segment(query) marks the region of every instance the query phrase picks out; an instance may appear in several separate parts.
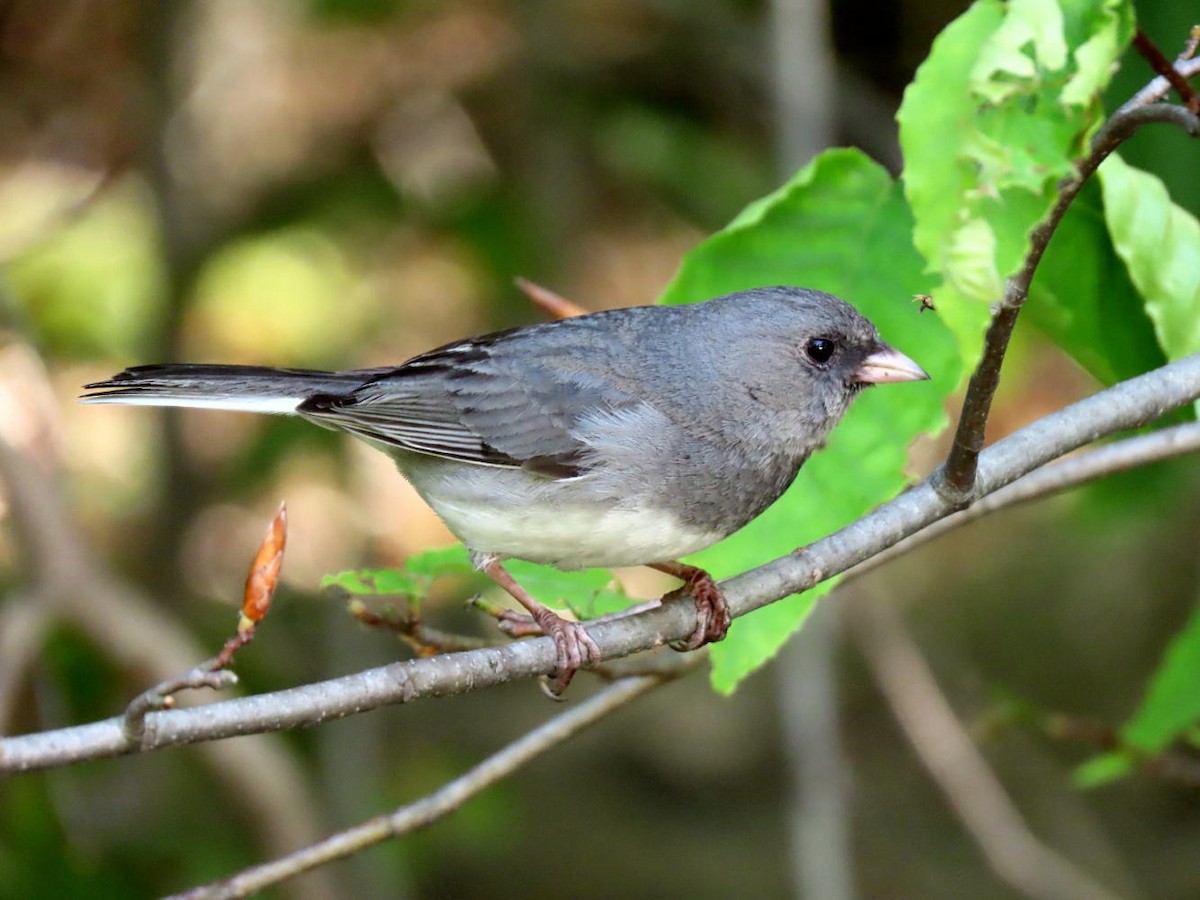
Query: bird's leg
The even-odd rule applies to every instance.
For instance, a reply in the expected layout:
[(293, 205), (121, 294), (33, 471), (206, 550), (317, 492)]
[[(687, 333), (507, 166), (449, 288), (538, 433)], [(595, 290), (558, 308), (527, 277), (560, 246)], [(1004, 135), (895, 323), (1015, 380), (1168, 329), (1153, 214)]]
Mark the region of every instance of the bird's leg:
[(483, 561), (479, 569), (492, 579), (526, 609), (542, 633), (553, 638), (557, 651), (556, 674), (552, 690), (555, 695), (560, 694), (568, 685), (576, 672), (581, 666), (600, 661), (601, 655), (600, 650), (581, 623), (565, 619), (533, 598), (496, 560)]
[(696, 609), (696, 624), (691, 634), (686, 640), (672, 645), (674, 649), (688, 651), (696, 649), (705, 644), (722, 640), (725, 636), (731, 623), (729, 608), (720, 589), (709, 573), (697, 567), (674, 561), (647, 564), (649, 567), (684, 581), (681, 591), (688, 593), (693, 597)]

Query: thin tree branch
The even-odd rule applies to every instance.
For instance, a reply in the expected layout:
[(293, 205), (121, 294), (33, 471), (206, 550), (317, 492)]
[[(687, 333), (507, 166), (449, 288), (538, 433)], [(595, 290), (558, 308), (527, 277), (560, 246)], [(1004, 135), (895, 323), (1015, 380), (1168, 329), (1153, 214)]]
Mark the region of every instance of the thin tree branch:
[(951, 501), (964, 506), (976, 498), (976, 469), (993, 398), (999, 382), (1002, 365), (1012, 333), (1045, 250), (1075, 197), (1106, 157), (1142, 126), (1154, 122), (1170, 123), (1182, 128), (1192, 137), (1200, 135), (1200, 118), (1183, 107), (1160, 105), (1121, 107), (1095, 135), (1089, 155), (1079, 163), (1076, 174), (1060, 185), (1058, 197), (1050, 213), (1030, 234), (1030, 247), (1021, 270), (1008, 280), (1003, 298), (987, 330), (982, 357), (970, 379), (952, 446), (937, 487)]
[(1200, 102), (1188, 81), (1143, 31), (1139, 28), (1134, 35), (1133, 46), (1156, 73), (1167, 81), (1171, 88), (1175, 90), (1183, 104), (1193, 113), (1200, 113)]
[(1200, 423), (1185, 423), (1103, 445), (1079, 454), (1056, 460), (1023, 476), (1014, 482), (986, 496), (967, 508), (946, 516), (867, 560), (847, 573), (847, 577), (865, 574), (944, 534), (1005, 508), (1065, 491), (1106, 476), (1195, 452), (1200, 451)]
[[(0, 740), (0, 772), (26, 771), (78, 761), (245, 734), (309, 726), (383, 705), (460, 693), (553, 671), (556, 657), (551, 639), (535, 638), (498, 647), (399, 662), (320, 683), (188, 709), (149, 713), (141, 742), (130, 742), (119, 717), (82, 726)], [(979, 491), (984, 496), (1057, 458), (1115, 432), (1139, 427), (1200, 396), (1200, 353), (1116, 385), (1042, 419), (994, 443), (979, 458)], [(845, 571), (956, 510), (959, 506), (943, 497), (934, 486), (935, 475), (835, 533), (800, 550), (722, 583), (733, 614), (742, 615)], [(691, 602), (671, 602), (637, 615), (588, 626), (605, 659), (621, 657), (684, 638), (695, 623)]]
[[(1165, 77), (1161, 76), (1150, 82), (1117, 110), (1116, 114), (1126, 112), (1136, 107), (1140, 107), (1155, 103), (1161, 100), (1169, 93), (1171, 86)], [(1200, 58), (1177, 59), (1175, 67), (1178, 72), (1186, 78), (1191, 78), (1200, 73)]]
[(1120, 729), (1104, 722), (1058, 712), (1049, 712), (1038, 715), (1034, 725), (1046, 737), (1056, 741), (1069, 741), (1086, 744), (1090, 749), (1124, 754), (1143, 775), (1192, 791), (1200, 789), (1200, 761), (1183, 739), (1155, 754), (1149, 754), (1141, 748), (1129, 744), (1124, 738)]
[(177, 900), (224, 900), (243, 897), (322, 865), (346, 857), (369, 847), (427, 826), (456, 810), (472, 798), (546, 752), (638, 697), (667, 682), (660, 676), (638, 676), (616, 682), (529, 732), (459, 777), (419, 800), (385, 815), (378, 816), (279, 859), (249, 868), (228, 878), (176, 895)]
[(1118, 900), (1118, 895), (1093, 879), (1089, 874), (1044, 844), (1032, 833), (1000, 783), (958, 721), (929, 668), (893, 610), (886, 603), (860, 602), (850, 604), (851, 620), (858, 643), (900, 725), (922, 763), (997, 875), (1024, 895), (1042, 900)]

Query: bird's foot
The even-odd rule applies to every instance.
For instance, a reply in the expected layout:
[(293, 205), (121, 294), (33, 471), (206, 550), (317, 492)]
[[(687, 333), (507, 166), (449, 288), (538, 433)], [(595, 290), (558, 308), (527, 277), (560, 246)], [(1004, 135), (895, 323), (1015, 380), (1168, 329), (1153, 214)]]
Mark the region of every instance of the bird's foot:
[(523, 588), (493, 559), (481, 566), (482, 571), (494, 580), (528, 610), (528, 615), (482, 606), (497, 619), (500, 629), (511, 636), (522, 636), (540, 634), (553, 638), (556, 651), (556, 661), (554, 677), (549, 686), (549, 693), (556, 698), (564, 691), (579, 668), (601, 661), (601, 651), (582, 623), (565, 619), (536, 600)]
[(681, 651), (692, 651), (706, 644), (722, 640), (726, 635), (731, 623), (730, 611), (721, 590), (709, 573), (697, 567), (675, 562), (655, 563), (651, 567), (685, 581), (677, 593), (681, 595), (688, 594), (693, 598), (696, 610), (696, 624), (690, 635), (684, 640), (670, 643), (672, 648)]
[(582, 623), (565, 619), (543, 606), (542, 611), (534, 613), (532, 617), (541, 633), (549, 636), (554, 640), (557, 657), (556, 670), (548, 692), (556, 698), (561, 695), (581, 667), (599, 662), (602, 657), (601, 651)]
[(543, 634), (541, 627), (531, 615), (513, 610), (488, 601), (480, 597), (476, 597), (467, 602), (472, 606), (495, 619), (499, 630), (508, 636), (516, 638), (532, 636), (539, 636)]

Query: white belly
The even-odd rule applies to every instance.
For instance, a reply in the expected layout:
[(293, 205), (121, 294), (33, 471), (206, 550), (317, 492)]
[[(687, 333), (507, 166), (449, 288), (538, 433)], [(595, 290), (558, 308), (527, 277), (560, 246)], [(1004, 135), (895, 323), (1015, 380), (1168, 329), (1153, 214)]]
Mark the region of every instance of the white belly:
[(643, 512), (619, 509), (598, 510), (576, 506), (564, 506), (547, 511), (544, 507), (525, 506), (483, 507), (442, 498), (430, 504), (447, 525), (472, 551), (502, 558), (510, 557), (553, 565), (563, 569), (627, 566), (677, 559), (711, 545), (724, 535), (687, 528), (667, 511)]

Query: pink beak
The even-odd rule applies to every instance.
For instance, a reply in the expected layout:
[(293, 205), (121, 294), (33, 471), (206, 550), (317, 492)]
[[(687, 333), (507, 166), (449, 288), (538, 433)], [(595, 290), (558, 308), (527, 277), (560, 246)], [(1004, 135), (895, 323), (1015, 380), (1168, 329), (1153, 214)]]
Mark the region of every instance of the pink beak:
[(898, 351), (885, 345), (865, 359), (855, 373), (854, 381), (864, 384), (872, 384), (895, 383), (926, 380), (930, 377), (917, 363)]

